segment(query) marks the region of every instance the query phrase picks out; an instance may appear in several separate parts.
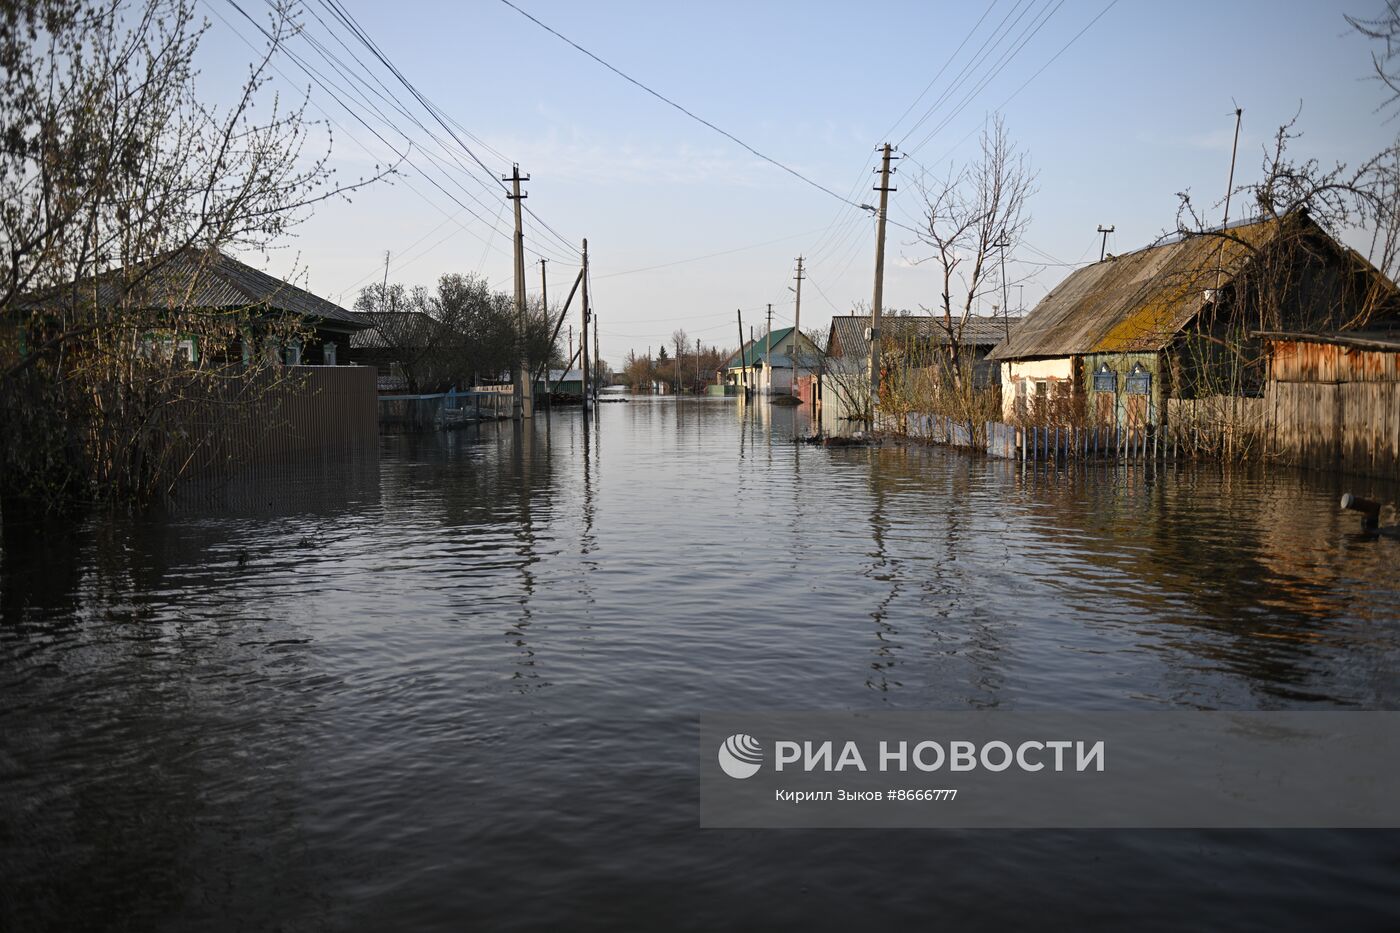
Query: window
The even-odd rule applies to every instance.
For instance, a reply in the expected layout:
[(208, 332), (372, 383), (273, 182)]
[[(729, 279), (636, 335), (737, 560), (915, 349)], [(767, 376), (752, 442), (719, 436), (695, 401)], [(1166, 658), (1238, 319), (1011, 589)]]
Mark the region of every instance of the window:
[(333, 366), (337, 365), (337, 345), (333, 342), (327, 342), (323, 344), (323, 364), (329, 366)]
[(302, 352), (301, 340), (292, 340), (286, 346), (284, 350), (284, 363), (291, 366), (300, 365)]

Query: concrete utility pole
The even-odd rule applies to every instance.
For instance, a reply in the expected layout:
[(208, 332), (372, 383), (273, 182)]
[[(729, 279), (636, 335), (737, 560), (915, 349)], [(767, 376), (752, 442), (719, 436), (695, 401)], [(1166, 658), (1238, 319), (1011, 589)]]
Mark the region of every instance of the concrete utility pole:
[(1100, 263), (1104, 260), (1106, 253), (1106, 240), (1108, 234), (1115, 232), (1115, 226), (1111, 225), (1106, 227), (1098, 224), (1097, 231), (1103, 235), (1101, 248)]
[(387, 280), (389, 271), (390, 257), (390, 252), (386, 250), (385, 259), (385, 270), (381, 294), (381, 311), (388, 311), (388, 303)]
[(590, 308), (589, 290), (588, 257), (588, 242), (586, 238), (582, 242), (582, 318), (579, 356), (581, 360), (582, 391), (584, 410), (584, 431), (588, 429), (587, 408), (591, 391), (590, 382), (590, 370), (587, 351)]
[[(1230, 204), (1233, 186), (1233, 178), (1235, 171), (1239, 136), (1242, 119), (1242, 109), (1237, 106), (1234, 114), (1236, 119), (1232, 149), (1232, 155), (1228, 179), (1226, 196), (1224, 202), (1224, 214), (1222, 224), (1222, 232), (1228, 228)], [(1223, 236), (1220, 241), (1217, 257), (1217, 271), (1215, 289), (1218, 294), (1223, 273), (1223, 252), (1225, 244), (1225, 240)]]
[(1008, 287), (1005, 272), (1005, 251), (1009, 244), (1003, 231), (1002, 236), (991, 247), (1000, 249), (1000, 268), (1003, 296), (1002, 308), (1004, 321), (1005, 336), (1008, 340), (1010, 335), (1009, 326), (1009, 310)]
[(888, 196), (890, 192), (896, 190), (890, 187), (892, 145), (887, 143), (883, 147), (881, 174), (881, 184), (875, 188), (880, 194), (877, 222), (877, 238), (874, 289), (871, 309), (869, 375), (871, 398), (872, 430), (874, 411), (879, 399), (881, 350), (881, 324)]
[(767, 394), (772, 395), (772, 384), (773, 380), (772, 373), (771, 347), (772, 327), (772, 306), (770, 302), (767, 306), (767, 318), (766, 322), (767, 328), (765, 339), (764, 371), (767, 378), (768, 388)]
[(792, 384), (789, 391), (794, 395), (798, 394), (798, 356), (801, 338), (800, 321), (801, 287), (804, 276), (804, 257), (798, 256), (797, 261), (795, 300), (795, 309), (793, 343), (791, 352), (792, 366)]
[(514, 164), (511, 176), (502, 176), (502, 180), (512, 182), (512, 192), (506, 196), (514, 202), (515, 234), (515, 300), (517, 316), (516, 365), (513, 415), (516, 420), (533, 418), (533, 387), (525, 350), (526, 314), (524, 249), (523, 244), (522, 201), (528, 196), (520, 191), (521, 181), (529, 181), (529, 176), (520, 176), (518, 164)]

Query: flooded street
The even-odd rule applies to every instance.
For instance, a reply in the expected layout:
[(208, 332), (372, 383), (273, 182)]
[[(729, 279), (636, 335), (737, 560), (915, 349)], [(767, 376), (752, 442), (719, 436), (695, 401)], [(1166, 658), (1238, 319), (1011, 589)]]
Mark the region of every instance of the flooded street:
[(284, 491), (232, 491), (221, 505), (12, 535), (0, 566), (0, 929), (325, 930), (445, 929), (992, 928), (1057, 922), (1139, 928), (1393, 929), (1400, 918), (1400, 833), (1373, 831), (701, 831), (697, 826), (696, 719), (704, 710), (1225, 709), (1400, 709), (1400, 541), (1364, 539), (1335, 503), (1344, 489), (1395, 501), (1396, 491), (1377, 482), (1206, 466), (1031, 468), (940, 449), (804, 447), (790, 443), (804, 413), (725, 400), (642, 399), (603, 406), (587, 441), (577, 409), (538, 418), (523, 436), (509, 422), (447, 434), (383, 437), (378, 465), (333, 466)]

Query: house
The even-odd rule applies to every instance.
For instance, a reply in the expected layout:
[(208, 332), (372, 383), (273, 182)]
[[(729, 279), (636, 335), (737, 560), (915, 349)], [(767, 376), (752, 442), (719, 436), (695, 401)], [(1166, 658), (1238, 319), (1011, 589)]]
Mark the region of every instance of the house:
[(356, 364), (375, 367), (379, 392), (391, 394), (408, 391), (418, 375), (418, 370), (428, 368), (417, 364), (426, 363), (437, 342), (439, 322), (426, 313), (418, 311), (381, 311), (377, 312), (356, 312), (356, 317), (369, 326), (350, 337), (349, 359)]
[(1369, 319), (1396, 315), (1395, 287), (1362, 257), (1337, 242), (1302, 212), (1275, 219), (1242, 221), (1227, 228), (1176, 238), (1086, 266), (1066, 277), (987, 357), (1000, 364), (1005, 421), (1041, 424), (1099, 424), (1131, 429), (1166, 424), (1170, 400), (1262, 395), (1265, 373), (1264, 348), (1253, 332), (1272, 329), (1347, 330)]
[[(948, 347), (956, 341), (971, 364), (974, 384), (981, 387), (997, 385), (998, 380), (997, 365), (984, 362), (988, 353), (1011, 332), (1021, 319), (1012, 317), (970, 316), (961, 323), (955, 318), (950, 326), (943, 315), (898, 315), (882, 317), (881, 351), (884, 359), (905, 358), (918, 365), (946, 365)], [(832, 318), (825, 355), (829, 360), (842, 359), (862, 361), (868, 372), (870, 315), (840, 315)]]
[(1329, 469), (1400, 479), (1400, 325), (1391, 328), (1340, 333), (1262, 332), (1256, 334), (1266, 345), (1268, 370), (1264, 399), (1271, 453), (1287, 462), (1302, 466)]
[[(323, 366), (348, 364), (348, 350), (353, 336), (369, 327), (358, 315), (290, 283), (260, 271), (220, 251), (186, 248), (153, 261), (103, 273), (91, 283), (90, 300), (99, 308), (121, 306), (143, 314), (149, 321), (158, 322), (163, 311), (195, 311), (237, 319), (241, 338), (229, 346), (204, 346), (198, 334), (156, 331), (157, 323), (141, 339), (168, 345), (192, 362), (207, 356), (220, 359), (240, 352), (246, 360), (253, 353), (273, 354), (286, 365)], [(294, 318), (308, 329), (306, 336), (288, 340), (269, 341), (259, 323)], [(26, 300), (26, 304), (39, 308), (66, 300), (67, 288)]]
[(93, 385), (110, 387), (117, 404), (98, 413), (93, 422), (115, 432), (128, 431), (120, 418), (133, 417), (142, 427), (136, 438), (152, 476), (162, 469), (173, 479), (222, 479), (241, 469), (281, 467), (301, 457), (338, 451), (358, 454), (372, 447), (377, 434), (375, 384), (370, 369), (348, 365), (348, 344), (367, 325), (346, 309), (218, 251), (187, 248), (121, 267), (26, 298), (18, 304), (26, 313), (18, 326), (17, 353), (24, 355), (55, 327), (71, 327), (64, 351), (74, 358), (90, 357), (105, 364), (93, 369)]
[(793, 351), (797, 351), (797, 364), (800, 371), (816, 367), (816, 348), (807, 337), (789, 327), (776, 330), (748, 342), (739, 352), (735, 353), (717, 375), (720, 383), (738, 388), (745, 386), (760, 394), (788, 394), (792, 391), (793, 363)]
[(559, 394), (582, 397), (583, 393), (583, 374), (581, 368), (568, 369), (570, 370), (551, 369), (536, 383), (535, 394), (538, 399), (551, 391)]

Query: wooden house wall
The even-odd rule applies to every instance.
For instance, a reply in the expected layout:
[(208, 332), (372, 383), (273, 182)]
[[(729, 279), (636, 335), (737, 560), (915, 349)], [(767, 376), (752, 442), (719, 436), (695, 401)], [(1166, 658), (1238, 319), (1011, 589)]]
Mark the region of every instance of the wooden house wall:
[(1318, 342), (1274, 340), (1271, 356), (1270, 376), (1265, 395), (1274, 452), (1286, 462), (1309, 467), (1400, 478), (1400, 352), (1362, 349)]

